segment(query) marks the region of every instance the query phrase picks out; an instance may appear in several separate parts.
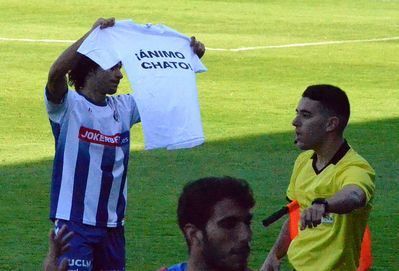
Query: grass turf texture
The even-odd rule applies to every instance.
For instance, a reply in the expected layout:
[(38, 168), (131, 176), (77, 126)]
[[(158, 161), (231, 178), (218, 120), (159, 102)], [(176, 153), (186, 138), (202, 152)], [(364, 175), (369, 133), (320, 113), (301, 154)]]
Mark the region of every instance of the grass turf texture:
[[(243, 52), (228, 52), (208, 51), (203, 60), (210, 71), (198, 76), (199, 95), (207, 144), (195, 149), (169, 152), (162, 150), (144, 152), (140, 127), (133, 128), (133, 140), (129, 174), (129, 196), (126, 227), (127, 247), (127, 270), (155, 270), (162, 265), (169, 265), (186, 259), (186, 246), (176, 224), (175, 211), (178, 194), (186, 181), (209, 175), (229, 175), (247, 179), (255, 191), (257, 203), (253, 225), (254, 234), (250, 266), (254, 269), (259, 267), (278, 234), (281, 222), (265, 230), (261, 225), (261, 220), (284, 203), (285, 191), (295, 157), (299, 153), (292, 144), (291, 120), (300, 94), (307, 85), (317, 83), (334, 83), (347, 91), (352, 104), (352, 116), (346, 136), (353, 147), (375, 167), (377, 174), (377, 190), (370, 222), (373, 235), (374, 270), (396, 270), (399, 265), (397, 254), (399, 240), (398, 195), (399, 159), (398, 134), (399, 130), (398, 57), (399, 41), (390, 41), (293, 48), (267, 49)], [(62, 1), (0, 1), (0, 37), (44, 39), (77, 39), (86, 32), (97, 17), (131, 18), (140, 23), (164, 23), (188, 35), (194, 34), (210, 48), (231, 48), (338, 40), (366, 39), (397, 36), (399, 25), (399, 1), (172, 1), (119, 1), (113, 4), (108, 1)], [(0, 41), (0, 111), (0, 224), (2, 231), (0, 238), (0, 270), (39, 270), (47, 248), (49, 189), (54, 144), (43, 103), (43, 90), (50, 65), (69, 44), (24, 43)], [(126, 77), (119, 89), (128, 90)]]

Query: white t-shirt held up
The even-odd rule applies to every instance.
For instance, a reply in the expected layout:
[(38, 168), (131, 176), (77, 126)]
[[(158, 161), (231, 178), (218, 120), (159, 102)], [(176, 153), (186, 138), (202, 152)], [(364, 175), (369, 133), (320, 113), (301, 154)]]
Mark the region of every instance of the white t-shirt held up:
[(121, 61), (125, 69), (134, 92), (133, 95), (138, 107), (143, 127), (145, 145), (145, 149), (165, 148), (169, 149), (190, 148), (202, 144), (204, 140), (197, 91), (195, 73), (206, 71), (206, 69), (190, 46), (191, 39), (166, 26), (146, 24), (146, 25), (135, 24), (130, 20), (116, 22), (113, 27), (103, 29), (97, 28), (85, 40), (78, 51), (90, 58), (97, 63), (104, 69), (109, 69)]

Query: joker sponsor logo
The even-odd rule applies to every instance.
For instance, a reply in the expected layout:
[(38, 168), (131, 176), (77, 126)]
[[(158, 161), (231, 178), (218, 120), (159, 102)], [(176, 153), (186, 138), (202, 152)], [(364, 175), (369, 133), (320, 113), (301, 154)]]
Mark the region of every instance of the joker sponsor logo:
[(108, 146), (119, 147), (128, 143), (129, 143), (129, 132), (119, 133), (112, 135), (106, 135), (97, 130), (84, 127), (81, 127), (79, 131), (79, 139), (86, 142), (104, 145)]

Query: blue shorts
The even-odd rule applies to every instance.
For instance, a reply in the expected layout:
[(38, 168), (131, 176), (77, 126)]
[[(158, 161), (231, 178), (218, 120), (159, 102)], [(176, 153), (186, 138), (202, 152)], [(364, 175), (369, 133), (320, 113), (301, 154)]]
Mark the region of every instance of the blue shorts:
[(99, 227), (87, 225), (70, 221), (60, 220), (56, 220), (55, 225), (55, 233), (66, 223), (68, 230), (74, 232), (73, 238), (70, 242), (70, 249), (60, 257), (60, 261), (67, 257), (69, 265), (68, 271), (90, 271), (94, 270), (111, 271), (125, 271), (125, 248), (124, 227), (109, 228), (105, 227)]

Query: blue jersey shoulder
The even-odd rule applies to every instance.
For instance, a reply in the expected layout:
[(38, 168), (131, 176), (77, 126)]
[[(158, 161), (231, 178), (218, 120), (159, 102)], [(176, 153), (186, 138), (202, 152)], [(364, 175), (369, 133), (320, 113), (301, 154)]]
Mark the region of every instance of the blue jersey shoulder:
[(185, 271), (187, 268), (187, 263), (181, 263), (174, 265), (168, 268), (167, 270), (170, 271)]

